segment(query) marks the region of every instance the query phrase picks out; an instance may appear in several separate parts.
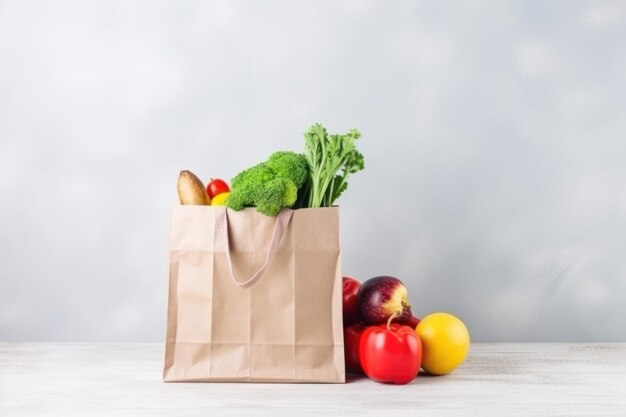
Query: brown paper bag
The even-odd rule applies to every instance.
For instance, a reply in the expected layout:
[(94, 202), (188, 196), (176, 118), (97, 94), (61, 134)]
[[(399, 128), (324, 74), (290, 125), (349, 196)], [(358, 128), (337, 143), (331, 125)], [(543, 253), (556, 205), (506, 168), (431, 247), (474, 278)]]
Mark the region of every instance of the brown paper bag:
[(342, 286), (339, 235), (339, 213), (337, 207), (313, 209), (282, 210), (278, 217), (268, 217), (251, 208), (238, 212), (222, 207), (198, 206), (175, 206), (172, 213), (170, 245), (169, 300), (164, 375), (164, 381), (313, 382), (345, 383), (342, 317)]

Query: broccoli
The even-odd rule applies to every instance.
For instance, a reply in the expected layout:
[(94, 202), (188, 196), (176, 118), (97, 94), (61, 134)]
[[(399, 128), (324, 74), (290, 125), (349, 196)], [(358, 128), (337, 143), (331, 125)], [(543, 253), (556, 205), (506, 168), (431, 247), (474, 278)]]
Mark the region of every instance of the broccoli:
[(261, 163), (244, 170), (234, 177), (231, 182), (231, 193), (227, 201), (227, 205), (234, 210), (240, 210), (246, 207), (250, 207), (255, 206), (259, 191), (263, 188), (264, 184), (275, 177), (273, 173), (265, 164)]
[(269, 216), (276, 216), (283, 207), (290, 207), (295, 203), (297, 196), (297, 189), (295, 185), (291, 180), (284, 178), (275, 178), (267, 183), (261, 191), (260, 191), (257, 202), (257, 210), (260, 212)]
[(295, 184), (298, 189), (304, 185), (308, 178), (308, 165), (304, 155), (286, 151), (278, 151), (271, 155), (266, 163), (267, 167), (274, 172), (277, 177), (289, 179)]
[(284, 183), (283, 206), (288, 207), (292, 207), (295, 203), (297, 199), (298, 188), (294, 182), (288, 179), (284, 178), (279, 178), (276, 180), (280, 180)]
[(260, 186), (264, 183), (273, 179), (275, 175), (268, 167), (265, 163), (260, 163), (250, 168), (243, 170), (232, 179), (231, 184), (234, 188), (244, 184), (254, 184)]
[(285, 151), (280, 151), (271, 155), (267, 161), (242, 171), (231, 180), (231, 193), (226, 203), (229, 208), (240, 210), (246, 207), (257, 207), (257, 211), (270, 216), (276, 216), (283, 207), (291, 207), (295, 204), (298, 197), (298, 189), (309, 181), (308, 165), (303, 155)]

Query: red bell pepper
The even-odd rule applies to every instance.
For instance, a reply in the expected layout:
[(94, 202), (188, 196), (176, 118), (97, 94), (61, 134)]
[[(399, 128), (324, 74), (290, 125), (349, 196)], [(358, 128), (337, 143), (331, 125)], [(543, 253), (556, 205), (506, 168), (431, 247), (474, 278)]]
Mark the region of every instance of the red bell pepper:
[(365, 374), (372, 379), (381, 382), (397, 384), (406, 384), (413, 380), (417, 375), (421, 366), (422, 352), (421, 342), (413, 328), (391, 322), (395, 314), (390, 317), (387, 323), (366, 328), (361, 337), (359, 351), (361, 365)]

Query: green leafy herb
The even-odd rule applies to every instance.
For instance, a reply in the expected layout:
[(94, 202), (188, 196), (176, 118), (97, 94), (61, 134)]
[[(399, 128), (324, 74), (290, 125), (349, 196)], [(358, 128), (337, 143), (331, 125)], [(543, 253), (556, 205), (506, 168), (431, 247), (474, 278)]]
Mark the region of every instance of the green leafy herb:
[(364, 169), (364, 157), (356, 148), (356, 142), (361, 136), (360, 131), (353, 129), (343, 135), (335, 134), (330, 136), (326, 129), (320, 124), (315, 124), (304, 133), (305, 145), (304, 155), (308, 164), (310, 176), (309, 183), (304, 186), (305, 194), (299, 202), (300, 206), (313, 208), (322, 207), (330, 207), (348, 187), (347, 179), (350, 175)]

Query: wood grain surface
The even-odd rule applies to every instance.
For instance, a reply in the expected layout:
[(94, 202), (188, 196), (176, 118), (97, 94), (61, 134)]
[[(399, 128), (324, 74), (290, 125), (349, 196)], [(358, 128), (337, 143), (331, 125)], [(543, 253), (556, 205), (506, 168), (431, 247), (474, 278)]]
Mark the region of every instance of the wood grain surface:
[(364, 378), (353, 377), (344, 385), (281, 384), (163, 383), (161, 377), (163, 346), (159, 344), (26, 344), (0, 343), (0, 416), (204, 416), (367, 416), (388, 415), (391, 411), (410, 416), (626, 416), (626, 344), (473, 344), (468, 360), (452, 374), (442, 377), (420, 376), (409, 385), (399, 386), (380, 384)]

